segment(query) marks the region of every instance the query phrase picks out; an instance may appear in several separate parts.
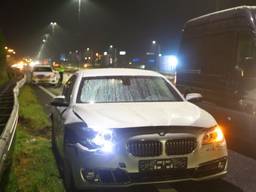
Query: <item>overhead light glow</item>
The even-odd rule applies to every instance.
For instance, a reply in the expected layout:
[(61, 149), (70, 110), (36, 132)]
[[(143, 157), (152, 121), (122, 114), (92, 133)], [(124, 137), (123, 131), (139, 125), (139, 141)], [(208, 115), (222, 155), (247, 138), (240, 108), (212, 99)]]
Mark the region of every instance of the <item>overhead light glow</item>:
[(168, 62), (170, 66), (172, 69), (176, 68), (178, 64), (178, 60), (177, 56), (173, 55), (169, 55), (171, 56), (168, 56)]
[(30, 64), (29, 63), (30, 67), (34, 67), (34, 66), (39, 64), (40, 62), (36, 60), (37, 61), (32, 61)]
[(179, 62), (178, 59), (179, 58), (175, 55), (162, 55), (160, 58), (160, 71), (164, 73), (174, 73), (172, 74), (176, 73), (177, 66)]
[(121, 51), (118, 53), (122, 56), (125, 56), (126, 55), (126, 51)]

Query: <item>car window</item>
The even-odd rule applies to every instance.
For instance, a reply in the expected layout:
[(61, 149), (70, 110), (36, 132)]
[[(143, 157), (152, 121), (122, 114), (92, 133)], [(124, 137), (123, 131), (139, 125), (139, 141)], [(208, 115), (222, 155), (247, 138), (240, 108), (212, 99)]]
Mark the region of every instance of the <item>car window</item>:
[(181, 99), (177, 92), (170, 86), (167, 81), (160, 77), (134, 77), (125, 76), (121, 77), (111, 77), (89, 78), (84, 78), (81, 83), (80, 90), (78, 96), (78, 103), (107, 103), (130, 102), (158, 102), (181, 101)]
[(36, 67), (32, 70), (35, 72), (52, 72), (52, 69), (49, 67)]
[(76, 75), (73, 75), (67, 82), (64, 87), (63, 90), (63, 94), (65, 97), (67, 102), (70, 102), (70, 100), (72, 93), (75, 82), (77, 78)]

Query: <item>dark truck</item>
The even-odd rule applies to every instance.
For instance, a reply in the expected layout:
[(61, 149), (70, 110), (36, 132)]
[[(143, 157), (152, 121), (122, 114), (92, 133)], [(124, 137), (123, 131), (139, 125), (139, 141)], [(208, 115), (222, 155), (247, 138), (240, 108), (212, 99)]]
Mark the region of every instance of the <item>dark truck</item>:
[(178, 69), (177, 78), (177, 85), (184, 91), (189, 93), (192, 89), (201, 92), (207, 100), (229, 108), (242, 110), (251, 113), (256, 112), (256, 6), (242, 6), (213, 13), (190, 20), (186, 23), (183, 32), (183, 36), (179, 52), (181, 61)]

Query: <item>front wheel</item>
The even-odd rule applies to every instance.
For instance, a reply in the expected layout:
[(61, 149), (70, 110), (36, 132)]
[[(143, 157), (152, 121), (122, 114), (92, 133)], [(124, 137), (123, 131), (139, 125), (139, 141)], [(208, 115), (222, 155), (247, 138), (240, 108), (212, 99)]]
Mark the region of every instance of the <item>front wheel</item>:
[(63, 178), (65, 187), (67, 192), (78, 192), (79, 190), (75, 187), (74, 180), (72, 175), (72, 171), (70, 166), (66, 160), (64, 160), (63, 163)]

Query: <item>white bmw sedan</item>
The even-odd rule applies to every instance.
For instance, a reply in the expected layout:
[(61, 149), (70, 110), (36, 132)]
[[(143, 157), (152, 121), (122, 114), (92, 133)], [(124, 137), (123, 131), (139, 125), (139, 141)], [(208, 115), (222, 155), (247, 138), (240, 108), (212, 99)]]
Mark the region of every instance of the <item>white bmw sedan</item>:
[(63, 95), (54, 99), (52, 103), (53, 108), (52, 119), (53, 126), (52, 135), (52, 144), (62, 165), (65, 185), (68, 191), (103, 188), (124, 187), (135, 185), (176, 182), (192, 180), (197, 181), (218, 178), (227, 173), (227, 146), (221, 128), (210, 114), (190, 102), (201, 96), (196, 94), (188, 94), (185, 99), (180, 92), (161, 74), (150, 71), (131, 69), (93, 69), (75, 73), (64, 87)]
[(32, 73), (32, 83), (37, 84), (43, 84), (56, 85), (58, 82), (58, 73), (54, 71), (50, 65), (46, 65), (40, 64), (42, 65), (37, 65), (33, 68)]

